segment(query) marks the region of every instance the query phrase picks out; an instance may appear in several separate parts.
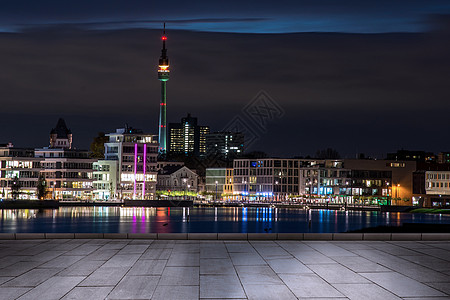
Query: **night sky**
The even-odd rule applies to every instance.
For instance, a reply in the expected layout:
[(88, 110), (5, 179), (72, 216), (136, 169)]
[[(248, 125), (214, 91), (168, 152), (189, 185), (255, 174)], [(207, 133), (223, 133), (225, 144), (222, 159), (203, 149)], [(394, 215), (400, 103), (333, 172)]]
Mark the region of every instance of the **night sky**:
[(75, 147), (87, 148), (98, 131), (111, 132), (127, 123), (148, 132), (157, 134), (160, 92), (157, 77), (157, 62), (160, 54), (162, 21), (167, 21), (168, 53), (171, 63), (171, 77), (168, 83), (168, 122), (177, 122), (189, 112), (214, 131), (220, 130), (237, 118), (246, 121), (245, 108), (262, 89), (283, 112), (261, 128), (250, 126), (256, 137), (250, 150), (262, 150), (274, 156), (304, 156), (328, 147), (335, 148), (345, 157), (353, 157), (359, 152), (380, 157), (401, 148), (437, 152), (450, 150), (449, 128), (450, 124), (450, 1), (277, 1), (277, 6), (271, 1), (188, 2), (184, 1), (17, 1), (3, 1), (0, 13), (0, 143), (12, 142), (19, 147), (47, 147), (49, 132), (59, 117), (64, 117), (68, 126), (73, 130)]

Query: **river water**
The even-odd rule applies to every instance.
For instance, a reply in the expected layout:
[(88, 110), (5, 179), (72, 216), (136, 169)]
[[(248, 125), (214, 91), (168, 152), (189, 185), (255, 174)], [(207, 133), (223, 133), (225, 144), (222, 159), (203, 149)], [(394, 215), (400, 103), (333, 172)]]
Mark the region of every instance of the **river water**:
[(334, 233), (384, 225), (389, 226), (400, 226), (404, 223), (423, 223), (450, 224), (450, 215), (428, 214), (395, 213), (356, 211), (312, 210), (277, 208), (250, 208), (238, 207), (216, 208), (153, 208), (131, 207), (62, 207), (58, 209), (23, 210), (18, 209), (14, 210), (6, 209), (0, 210), (0, 233), (154, 233), (195, 233), (206, 232), (262, 233), (266, 232), (277, 233), (304, 233), (308, 232), (321, 233)]

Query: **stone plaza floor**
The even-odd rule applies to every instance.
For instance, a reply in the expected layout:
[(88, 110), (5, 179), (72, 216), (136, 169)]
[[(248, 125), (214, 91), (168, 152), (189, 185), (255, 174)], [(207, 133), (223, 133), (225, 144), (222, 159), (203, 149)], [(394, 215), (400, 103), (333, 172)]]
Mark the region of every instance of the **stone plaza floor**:
[(450, 242), (416, 241), (224, 241), (169, 240), (105, 239), (49, 239), (45, 240), (0, 240), (0, 299), (165, 299), (315, 299), (450, 299)]

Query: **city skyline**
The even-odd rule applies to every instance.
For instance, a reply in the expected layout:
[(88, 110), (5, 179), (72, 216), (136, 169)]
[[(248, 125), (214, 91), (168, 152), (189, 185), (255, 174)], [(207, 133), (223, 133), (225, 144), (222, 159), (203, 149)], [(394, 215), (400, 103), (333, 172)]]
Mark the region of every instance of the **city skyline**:
[[(229, 13), (229, 18), (212, 14), (210, 19), (202, 18), (213, 9), (209, 7), (195, 17), (190, 10), (182, 16), (167, 15), (173, 75), (168, 96), (170, 100), (167, 121), (171, 123), (190, 112), (214, 131), (222, 130), (239, 115), (262, 89), (284, 110), (285, 114), (267, 125), (258, 135), (250, 150), (262, 150), (273, 156), (287, 157), (314, 155), (317, 150), (333, 147), (344, 157), (354, 157), (358, 152), (379, 157), (399, 149), (423, 150), (433, 152), (448, 151), (450, 144), (441, 136), (449, 124), (446, 117), (449, 95), (448, 21), (447, 6), (443, 1), (432, 1), (428, 5), (412, 2), (408, 18), (423, 25), (405, 30), (395, 26), (382, 30), (361, 30), (361, 23), (352, 23), (353, 30), (345, 30), (336, 25), (313, 32), (314, 27), (301, 28), (292, 23), (289, 28), (297, 31), (279, 30), (274, 34), (262, 34), (267, 23), (277, 29), (279, 17), (287, 14), (286, 9), (273, 12), (273, 18), (263, 18), (263, 12), (270, 15), (264, 2), (260, 10), (251, 14), (248, 7), (243, 8), (242, 13)], [(99, 131), (107, 132), (126, 123), (157, 135), (160, 88), (154, 72), (160, 49), (161, 21), (149, 15), (148, 22), (135, 22), (140, 15), (129, 13), (128, 20), (122, 15), (110, 15), (109, 21), (98, 21), (102, 16), (84, 16), (76, 8), (70, 18), (56, 5), (53, 14), (61, 12), (59, 21), (37, 9), (34, 17), (22, 22), (16, 17), (15, 22), (3, 17), (0, 58), (5, 73), (0, 79), (0, 95), (3, 99), (0, 125), (5, 128), (0, 135), (2, 143), (11, 142), (18, 146), (41, 147), (46, 139), (47, 131), (58, 117), (64, 117), (74, 131), (74, 147), (87, 148)], [(352, 2), (345, 2), (342, 8), (336, 10), (328, 3), (323, 5), (323, 14), (314, 14), (318, 8), (314, 5), (306, 6), (316, 19), (326, 19), (328, 15), (345, 16), (344, 10), (361, 19), (374, 4), (351, 6)], [(306, 3), (291, 6), (294, 15), (301, 19)], [(120, 26), (102, 28), (95, 25), (109, 22)], [(398, 4), (392, 12), (401, 21)], [(379, 9), (373, 14), (383, 23)], [(38, 134), (29, 134), (30, 123)], [(16, 8), (8, 6), (4, 13), (13, 12)], [(221, 24), (229, 29), (219, 28), (210, 24)], [(261, 24), (259, 32), (252, 26)]]

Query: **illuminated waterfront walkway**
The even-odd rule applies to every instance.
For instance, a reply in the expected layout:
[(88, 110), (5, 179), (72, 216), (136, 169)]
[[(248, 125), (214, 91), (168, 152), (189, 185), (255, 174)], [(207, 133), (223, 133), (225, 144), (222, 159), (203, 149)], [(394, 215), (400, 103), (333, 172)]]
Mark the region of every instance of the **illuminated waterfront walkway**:
[(450, 299), (450, 242), (441, 241), (229, 241), (106, 239), (48, 239), (44, 240), (0, 240), (0, 299), (168, 299), (295, 299), (406, 299)]

